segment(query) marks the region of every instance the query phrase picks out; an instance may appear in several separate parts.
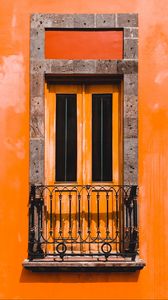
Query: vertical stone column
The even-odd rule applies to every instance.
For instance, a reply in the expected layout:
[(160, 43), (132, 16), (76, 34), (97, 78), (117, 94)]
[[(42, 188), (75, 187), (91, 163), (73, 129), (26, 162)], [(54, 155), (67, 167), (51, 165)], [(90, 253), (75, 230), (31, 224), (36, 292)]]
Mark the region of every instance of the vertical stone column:
[(30, 64), (30, 78), (31, 76), (30, 83), (30, 100), (31, 98), (30, 105), (30, 182), (34, 184), (35, 183), (39, 184), (44, 183), (44, 122), (45, 118), (44, 113), (44, 71), (42, 65), (44, 58), (44, 28), (37, 25), (37, 18), (34, 14), (31, 19), (31, 32), (30, 53), (31, 57)]
[(123, 67), (124, 79), (124, 184), (138, 184), (138, 72), (137, 64), (138, 56), (138, 14), (117, 14), (116, 26), (124, 28), (124, 57), (121, 66)]

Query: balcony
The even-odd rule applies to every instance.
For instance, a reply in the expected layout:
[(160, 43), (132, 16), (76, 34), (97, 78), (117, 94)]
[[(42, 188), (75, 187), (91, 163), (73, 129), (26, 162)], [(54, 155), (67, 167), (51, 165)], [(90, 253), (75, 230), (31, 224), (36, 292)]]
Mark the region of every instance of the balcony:
[(32, 185), (30, 193), (29, 210), (29, 231), (28, 254), (28, 259), (23, 262), (24, 267), (33, 271), (72, 271), (76, 270), (85, 271), (135, 271), (143, 268), (145, 264), (138, 256), (138, 228), (137, 205), (137, 186), (87, 185)]

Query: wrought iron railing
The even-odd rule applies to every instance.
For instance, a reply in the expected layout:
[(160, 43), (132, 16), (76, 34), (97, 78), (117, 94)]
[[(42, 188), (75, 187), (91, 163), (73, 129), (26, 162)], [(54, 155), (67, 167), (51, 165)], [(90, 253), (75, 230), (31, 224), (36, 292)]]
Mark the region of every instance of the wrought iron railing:
[(77, 185), (32, 185), (30, 193), (29, 212), (29, 244), (28, 251), (30, 260), (38, 258), (45, 258), (51, 256), (56, 260), (60, 260), (71, 259), (75, 256), (81, 259), (93, 258), (94, 257), (98, 260), (105, 258), (105, 260), (116, 257), (129, 257), (134, 260), (138, 251), (138, 231), (137, 208), (137, 186), (85, 185), (81, 186)]

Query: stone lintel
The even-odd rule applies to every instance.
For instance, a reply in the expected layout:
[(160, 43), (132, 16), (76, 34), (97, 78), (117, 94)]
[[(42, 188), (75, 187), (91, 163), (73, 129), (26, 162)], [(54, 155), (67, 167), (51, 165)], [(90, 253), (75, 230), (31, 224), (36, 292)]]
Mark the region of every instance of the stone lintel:
[(138, 62), (135, 58), (135, 60), (63, 60), (51, 59), (43, 60), (41, 59), (31, 60), (31, 74), (96, 74), (94, 75), (103, 74), (115, 74), (113, 75), (120, 74), (133, 74), (138, 72)]
[(31, 28), (34, 28), (40, 30), (44, 28), (58, 28), (71, 29), (76, 28), (80, 29), (105, 28), (116, 28), (133, 27), (137, 27), (138, 25), (138, 16), (135, 12), (130, 14), (32, 14), (31, 17)]

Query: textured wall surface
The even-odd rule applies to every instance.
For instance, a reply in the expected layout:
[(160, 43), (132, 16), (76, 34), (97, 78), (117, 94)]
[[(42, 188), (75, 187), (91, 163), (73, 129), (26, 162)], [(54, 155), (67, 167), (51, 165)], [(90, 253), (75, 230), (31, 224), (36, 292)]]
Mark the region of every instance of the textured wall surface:
[[(32, 0), (2, 0), (0, 14), (0, 56), (0, 135), (1, 140), (0, 155), (1, 159), (0, 172), (0, 187), (1, 191), (0, 218), (1, 245), (0, 250), (0, 299), (168, 299), (168, 284), (167, 259), (168, 237), (166, 233), (168, 226), (167, 212), (168, 208), (168, 178), (167, 174), (168, 156), (168, 92), (167, 88), (168, 70), (168, 4), (167, 0), (103, 0), (70, 0), (40, 0), (36, 1)], [(31, 13), (83, 13), (95, 13), (99, 14), (112, 13), (139, 13), (139, 19), (139, 124), (139, 190), (140, 224), (140, 248), (141, 256), (146, 262), (147, 266), (139, 273), (131, 274), (84, 274), (80, 273), (62, 274), (35, 274), (23, 269), (21, 263), (27, 255), (27, 242), (28, 222), (27, 215), (29, 167), (29, 94), (30, 85), (29, 76), (29, 69), (30, 17)], [(137, 32), (134, 28), (127, 30), (127, 35), (136, 36)], [(76, 25), (83, 20), (76, 20)], [(44, 131), (41, 127), (39, 135)], [(102, 22), (100, 18), (97, 22)], [(34, 101), (38, 101), (37, 97)]]

